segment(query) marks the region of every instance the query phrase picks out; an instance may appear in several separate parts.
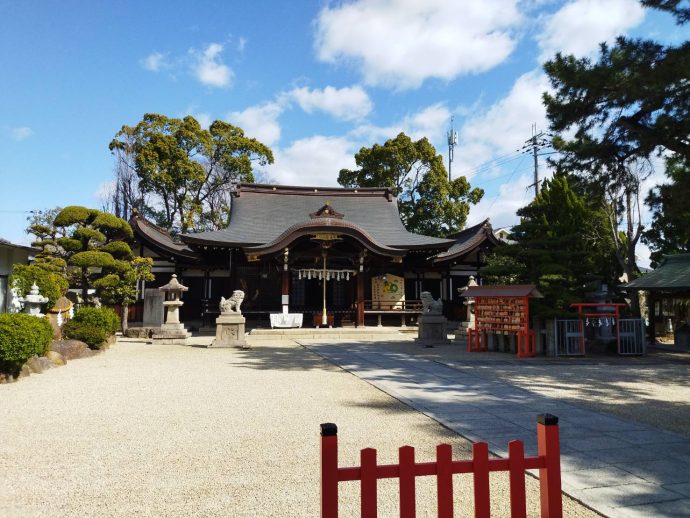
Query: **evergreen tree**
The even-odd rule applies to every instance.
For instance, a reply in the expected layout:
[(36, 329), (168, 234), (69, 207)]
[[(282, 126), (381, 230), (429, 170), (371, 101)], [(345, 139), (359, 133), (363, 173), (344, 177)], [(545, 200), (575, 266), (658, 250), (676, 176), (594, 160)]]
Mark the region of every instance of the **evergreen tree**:
[(565, 174), (557, 174), (550, 180), (544, 181), (543, 188), (534, 201), (518, 211), (521, 221), (513, 230), (512, 238), (516, 243), (497, 247), (480, 274), (490, 283), (532, 283), (537, 285), (544, 298), (535, 302), (535, 312), (542, 316), (560, 315), (568, 311), (571, 303), (584, 300), (588, 283), (595, 280), (610, 282), (616, 274), (613, 251), (614, 246), (607, 233), (607, 218), (602, 209), (574, 190), (572, 184), (578, 181)]
[(459, 177), (449, 182), (442, 156), (436, 153), (434, 146), (425, 138), (415, 141), (402, 132), (396, 138), (387, 140), (383, 145), (375, 144), (370, 148), (362, 147), (355, 157), (358, 170), (341, 169), (337, 182), (345, 187), (389, 187), (398, 198), (398, 205), (402, 221), (409, 231), (435, 236), (443, 236), (460, 230), (464, 227), (470, 206), (478, 203), (484, 195), (483, 189), (472, 188), (465, 177)]
[(666, 159), (666, 174), (670, 180), (670, 183), (659, 185), (650, 191), (646, 201), (653, 211), (653, 219), (650, 228), (645, 232), (643, 239), (652, 249), (651, 257), (653, 266), (659, 263), (663, 255), (690, 253), (690, 196), (690, 164), (676, 156)]

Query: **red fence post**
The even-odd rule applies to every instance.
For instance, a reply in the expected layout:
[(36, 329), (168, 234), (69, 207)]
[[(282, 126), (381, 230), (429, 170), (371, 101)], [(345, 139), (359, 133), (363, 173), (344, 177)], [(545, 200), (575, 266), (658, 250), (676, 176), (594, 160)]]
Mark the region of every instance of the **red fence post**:
[(472, 444), (473, 454), (473, 469), (474, 491), (475, 518), (490, 518), (490, 499), (489, 476), (488, 447), (486, 441)]
[(453, 518), (453, 494), (452, 447), (448, 444), (441, 444), (436, 447), (437, 467), (437, 488), (438, 510), (438, 518)]
[(550, 414), (540, 414), (537, 418), (537, 431), (538, 455), (545, 458), (545, 467), (540, 469), (540, 480), (541, 514), (542, 518), (562, 518), (562, 504), (559, 439), (558, 417)]
[(377, 518), (377, 475), (376, 471), (377, 465), (377, 453), (376, 449), (371, 448), (367, 448), (360, 451), (361, 475), (361, 518)]
[(400, 502), (400, 518), (415, 518), (416, 514), (416, 495), (415, 474), (414, 470), (415, 462), (415, 449), (410, 446), (404, 446), (399, 449), (399, 480)]
[(522, 441), (517, 440), (509, 441), (508, 452), (510, 488), (510, 498), (511, 518), (526, 518), (525, 468), (524, 447)]
[(333, 423), (324, 423), (320, 425), (321, 427), (321, 518), (338, 518), (338, 458), (337, 435), (337, 426)]

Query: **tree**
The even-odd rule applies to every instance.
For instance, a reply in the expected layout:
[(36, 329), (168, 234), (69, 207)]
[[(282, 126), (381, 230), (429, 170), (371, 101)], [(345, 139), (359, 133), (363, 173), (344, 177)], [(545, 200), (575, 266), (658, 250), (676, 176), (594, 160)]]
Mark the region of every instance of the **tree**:
[(216, 119), (206, 131), (192, 116), (177, 119), (149, 113), (135, 127), (123, 126), (110, 145), (110, 150), (116, 153), (132, 153), (134, 157), (133, 165), (139, 181), (138, 188), (142, 193), (155, 195), (162, 205), (156, 221), (166, 228), (183, 232), (193, 229), (200, 230), (224, 226), (228, 220), (230, 208), (230, 190), (234, 181), (253, 181), (252, 162), (256, 161), (262, 165), (273, 162), (273, 155), (269, 148), (255, 139), (245, 136), (243, 130), (228, 123)]
[(125, 263), (117, 274), (109, 274), (99, 279), (94, 282), (94, 287), (98, 288), (101, 295), (107, 302), (121, 305), (121, 324), (122, 332), (126, 334), (128, 327), (128, 311), (129, 305), (135, 303), (137, 299), (139, 281), (151, 281), (155, 279), (152, 270), (153, 261), (151, 258), (139, 257), (135, 257), (130, 261)]
[[(601, 43), (598, 61), (559, 54), (543, 66), (556, 93), (543, 96), (552, 130), (562, 134), (574, 129), (573, 138), (558, 137), (553, 140), (554, 147), (563, 154), (552, 162), (560, 171), (575, 172), (590, 182), (593, 194), (599, 197), (609, 216), (611, 237), (616, 243), (618, 260), (630, 279), (637, 274), (635, 249), (643, 230), (640, 214), (639, 184), (651, 171), (649, 157), (663, 147), (687, 159), (690, 155), (690, 86), (687, 80), (687, 72), (690, 68), (690, 42), (675, 46), (665, 46), (653, 41), (618, 37), (613, 47)], [(671, 12), (680, 24), (688, 21), (688, 10), (678, 7), (679, 2), (674, 0), (645, 0), (643, 5)]]
[(442, 158), (425, 137), (415, 142), (403, 132), (396, 137), (388, 140), (383, 145), (375, 144), (370, 148), (362, 147), (355, 157), (358, 170), (341, 169), (337, 182), (345, 187), (388, 187), (396, 194), (402, 221), (408, 230), (431, 235), (440, 236), (461, 230), (465, 225), (470, 205), (478, 203), (483, 195), (483, 190), (478, 188), (472, 189), (466, 177), (460, 177), (450, 182)]
[(521, 221), (513, 230), (511, 237), (516, 243), (497, 247), (480, 272), (487, 282), (520, 284), (525, 283), (536, 283), (545, 298), (535, 302), (535, 312), (542, 316), (556, 316), (567, 312), (571, 303), (583, 300), (587, 286), (593, 281), (611, 282), (617, 274), (614, 256), (614, 244), (606, 230), (607, 216), (599, 205), (591, 202), (586, 193), (580, 193), (577, 178), (564, 174), (557, 174), (550, 180), (545, 180), (541, 191), (532, 203), (518, 210)]
[(653, 213), (653, 218), (650, 228), (643, 234), (643, 239), (652, 249), (652, 265), (657, 265), (664, 255), (690, 252), (690, 207), (687, 202), (690, 198), (690, 164), (676, 156), (671, 156), (666, 161), (666, 174), (671, 181), (670, 183), (659, 185), (650, 191), (646, 201)]
[(40, 247), (46, 263), (64, 263), (67, 276), (71, 286), (79, 287), (82, 291), (82, 299), (86, 302), (89, 289), (94, 287), (94, 281), (109, 274), (122, 274), (126, 269), (126, 262), (131, 259), (132, 253), (127, 241), (131, 241), (133, 233), (127, 222), (111, 214), (79, 206), (68, 206), (61, 210), (55, 217), (51, 225), (44, 225), (44, 234), (52, 237), (34, 242), (34, 246)]

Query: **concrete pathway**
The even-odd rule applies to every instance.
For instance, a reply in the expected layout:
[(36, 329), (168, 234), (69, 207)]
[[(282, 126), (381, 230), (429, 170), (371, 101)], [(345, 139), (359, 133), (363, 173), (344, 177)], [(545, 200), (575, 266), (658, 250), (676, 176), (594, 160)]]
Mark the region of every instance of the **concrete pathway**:
[(524, 440), (526, 455), (536, 455), (536, 414), (550, 413), (559, 417), (561, 444), (562, 483), (564, 492), (604, 515), (612, 517), (690, 517), (690, 442), (685, 436), (579, 407), (501, 382), (466, 373), (437, 362), (359, 343), (319, 343), (299, 340), (306, 347), (451, 429), (471, 441), (486, 441), (494, 454), (506, 457), (508, 441), (515, 439)]

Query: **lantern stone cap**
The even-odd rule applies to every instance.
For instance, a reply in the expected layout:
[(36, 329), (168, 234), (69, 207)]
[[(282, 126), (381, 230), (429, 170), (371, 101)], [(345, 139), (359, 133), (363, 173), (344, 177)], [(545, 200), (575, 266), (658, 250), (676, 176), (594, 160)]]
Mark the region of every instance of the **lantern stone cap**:
[(181, 284), (177, 280), (177, 275), (173, 273), (171, 280), (165, 285), (158, 288), (159, 290), (166, 291), (188, 291), (189, 288)]

